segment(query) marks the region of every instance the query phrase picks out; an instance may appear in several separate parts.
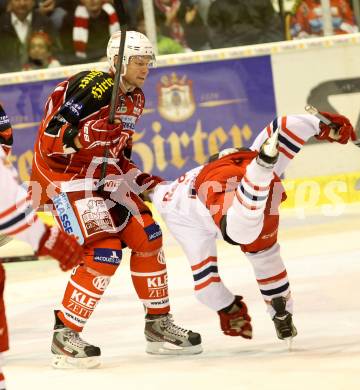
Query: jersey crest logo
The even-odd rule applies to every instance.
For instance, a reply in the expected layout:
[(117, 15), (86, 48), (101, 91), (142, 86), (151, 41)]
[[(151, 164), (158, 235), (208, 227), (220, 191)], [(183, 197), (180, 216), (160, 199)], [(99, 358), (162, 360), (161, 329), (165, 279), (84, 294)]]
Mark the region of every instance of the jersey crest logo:
[(194, 113), (196, 109), (196, 103), (193, 95), (192, 80), (187, 80), (187, 76), (185, 75), (180, 78), (174, 72), (169, 76), (163, 76), (157, 86), (158, 100), (158, 109), (161, 116), (165, 119), (171, 122), (181, 122), (190, 118)]

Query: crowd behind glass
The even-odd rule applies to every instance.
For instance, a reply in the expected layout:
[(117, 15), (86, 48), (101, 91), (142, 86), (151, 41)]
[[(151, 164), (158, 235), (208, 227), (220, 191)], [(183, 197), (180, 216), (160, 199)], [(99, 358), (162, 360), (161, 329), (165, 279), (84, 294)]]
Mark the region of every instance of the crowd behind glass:
[[(64, 65), (101, 61), (105, 60), (107, 41), (112, 32), (118, 30), (121, 23), (127, 23), (128, 27), (146, 34), (142, 0), (123, 0), (125, 14), (116, 11), (112, 1), (95, 0), (0, 0), (0, 73), (53, 67)], [(320, 0), (153, 0), (147, 0), (153, 2), (157, 36), (157, 45), (159, 54), (168, 54), (254, 44), (304, 38), (324, 35), (323, 9)], [(342, 34), (358, 32), (360, 0), (329, 0), (333, 34)]]

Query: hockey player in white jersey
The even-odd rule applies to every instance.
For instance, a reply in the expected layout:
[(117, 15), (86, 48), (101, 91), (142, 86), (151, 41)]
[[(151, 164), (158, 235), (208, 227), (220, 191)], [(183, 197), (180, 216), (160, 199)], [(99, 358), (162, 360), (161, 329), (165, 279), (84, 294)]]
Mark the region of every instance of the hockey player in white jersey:
[[(30, 197), (26, 190), (19, 184), (16, 171), (8, 161), (8, 153), (10, 152), (12, 143), (12, 129), (8, 118), (0, 104), (0, 194), (1, 198), (0, 207), (0, 246), (5, 244), (12, 238), (24, 241), (31, 245), (37, 256), (50, 256), (58, 260), (60, 268), (64, 271), (69, 270), (76, 266), (83, 255), (83, 250), (74, 237), (68, 235), (56, 227), (51, 227), (47, 226), (40, 221), (32, 207)], [(5, 272), (0, 259), (0, 358), (1, 353), (9, 349), (7, 324), (3, 297), (5, 278)], [(0, 390), (5, 390), (5, 385), (4, 376), (0, 366)]]
[(190, 264), (193, 274), (195, 294), (199, 301), (218, 313), (222, 330), (226, 335), (252, 338), (251, 320), (242, 297), (234, 295), (223, 283), (218, 273), (217, 260), (216, 239), (221, 238), (233, 245), (239, 245), (252, 265), (259, 288), (274, 324), (279, 339), (291, 339), (298, 333), (292, 321), (293, 305), (288, 276), (280, 254), (280, 246), (277, 241), (279, 219), (278, 208), (286, 196), (279, 177), (308, 139), (314, 136), (318, 139), (346, 144), (350, 139), (355, 139), (355, 133), (348, 119), (340, 115), (324, 113), (322, 114), (337, 125), (337, 130), (325, 125), (312, 115), (291, 115), (277, 118), (258, 135), (250, 149), (227, 149), (210, 158), (209, 163), (191, 170), (173, 182), (157, 185), (150, 197), (163, 218), (168, 228), (182, 247)]

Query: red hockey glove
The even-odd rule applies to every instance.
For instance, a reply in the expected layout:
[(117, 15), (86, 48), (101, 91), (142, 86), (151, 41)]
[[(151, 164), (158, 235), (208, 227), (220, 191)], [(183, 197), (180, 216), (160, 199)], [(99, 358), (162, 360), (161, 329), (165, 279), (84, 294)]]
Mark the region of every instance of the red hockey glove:
[(235, 301), (230, 307), (217, 311), (220, 318), (220, 325), (222, 330), (225, 335), (234, 336), (240, 336), (247, 339), (252, 339), (252, 331), (251, 318), (248, 314), (247, 305), (241, 300), (244, 299), (240, 296), (235, 296)]
[(153, 192), (153, 190), (157, 184), (158, 184), (164, 181), (165, 180), (157, 176), (152, 175), (145, 173), (141, 173), (141, 174), (137, 176), (135, 180), (138, 185), (140, 186), (148, 184), (148, 186), (145, 191), (144, 191), (138, 196), (144, 201), (151, 202), (151, 198), (150, 196)]
[(115, 144), (119, 141), (122, 130), (122, 124), (109, 124), (107, 119), (101, 119), (99, 120), (93, 120), (86, 122), (82, 128), (80, 129), (78, 134), (79, 140), (83, 148), (88, 149), (92, 149), (96, 147), (101, 147), (110, 146)]
[(74, 237), (67, 234), (55, 226), (52, 227), (46, 226), (46, 230), (40, 241), (39, 247), (36, 253), (37, 256), (50, 256), (59, 261), (60, 268), (64, 271), (70, 270), (82, 260), (83, 256), (83, 250)]
[(160, 176), (151, 175), (147, 173), (141, 173), (141, 174), (137, 176), (135, 180), (138, 185), (141, 186), (147, 184), (148, 184), (148, 187), (146, 189), (147, 191), (152, 189), (158, 184), (164, 181), (165, 180), (159, 177)]
[(350, 139), (354, 141), (357, 137), (355, 132), (348, 118), (344, 116), (338, 114), (334, 114), (325, 112), (319, 112), (324, 116), (339, 127), (335, 129), (321, 122), (320, 123), (320, 133), (316, 137), (317, 139), (322, 140), (326, 140), (330, 142), (337, 142), (342, 144), (346, 144)]

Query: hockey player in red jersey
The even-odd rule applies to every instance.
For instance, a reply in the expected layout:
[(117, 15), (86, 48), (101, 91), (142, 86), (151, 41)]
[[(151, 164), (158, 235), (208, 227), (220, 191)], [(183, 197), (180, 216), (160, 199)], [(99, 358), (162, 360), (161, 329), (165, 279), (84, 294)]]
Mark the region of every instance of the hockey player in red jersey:
[[(49, 227), (43, 224), (37, 217), (32, 207), (30, 198), (24, 188), (18, 183), (16, 171), (7, 160), (7, 156), (10, 152), (13, 141), (12, 130), (8, 117), (0, 104), (0, 192), (1, 196), (0, 209), (0, 247), (13, 238), (24, 241), (31, 245), (37, 256), (50, 256), (58, 260), (61, 270), (66, 271), (72, 269), (82, 258), (83, 251), (81, 247), (74, 238), (66, 234), (56, 227)], [(3, 297), (5, 280), (5, 271), (0, 261), (0, 354), (9, 349), (7, 323)], [(0, 390), (5, 389), (5, 382), (3, 374), (0, 367)]]
[[(109, 41), (107, 51), (110, 73), (96, 71), (82, 72), (59, 84), (47, 101), (35, 149), (32, 179), (42, 184), (41, 204), (52, 203), (56, 210), (55, 214), (65, 231), (75, 234), (84, 246), (85, 252), (82, 265), (74, 270), (66, 289), (61, 309), (55, 313), (56, 320), (52, 346), (53, 367), (93, 367), (99, 364), (100, 349), (82, 340), (80, 333), (102, 296), (121, 260), (121, 251), (123, 243), (132, 250), (130, 264), (132, 278), (136, 291), (146, 310), (145, 323), (145, 335), (147, 342), (147, 352), (154, 354), (191, 354), (201, 352), (201, 335), (176, 326), (170, 314), (166, 266), (162, 250), (162, 232), (144, 202), (137, 196), (143, 189), (156, 184), (160, 179), (140, 171), (130, 160), (132, 138), (136, 123), (144, 108), (145, 98), (141, 88), (155, 59), (153, 48), (148, 38), (139, 32), (127, 31), (123, 61), (124, 72), (121, 78), (119, 103), (116, 109), (115, 124), (108, 124), (109, 108), (120, 41), (120, 32), (113, 34)], [(104, 191), (97, 191), (105, 148), (108, 148), (110, 160), (108, 165)]]
[(292, 321), (293, 305), (287, 273), (281, 257), (277, 237), (279, 222), (279, 205), (286, 197), (280, 178), (287, 166), (310, 137), (314, 136), (319, 139), (333, 142), (346, 143), (351, 139), (355, 139), (355, 133), (348, 119), (340, 115), (324, 113), (325, 116), (338, 126), (337, 130), (325, 125), (312, 115), (296, 115), (277, 118), (258, 135), (250, 149), (227, 149), (212, 157), (209, 163), (191, 170), (172, 183), (160, 183), (153, 190), (152, 201), (164, 220), (168, 228), (182, 247), (189, 261), (193, 273), (195, 294), (199, 301), (218, 313), (222, 330), (226, 335), (252, 338), (252, 327), (246, 304), (241, 296), (234, 295), (223, 283), (218, 272), (217, 262), (216, 239), (220, 238), (234, 245), (239, 245), (253, 267), (258, 285), (276, 329), (278, 339), (291, 339), (298, 333)]

